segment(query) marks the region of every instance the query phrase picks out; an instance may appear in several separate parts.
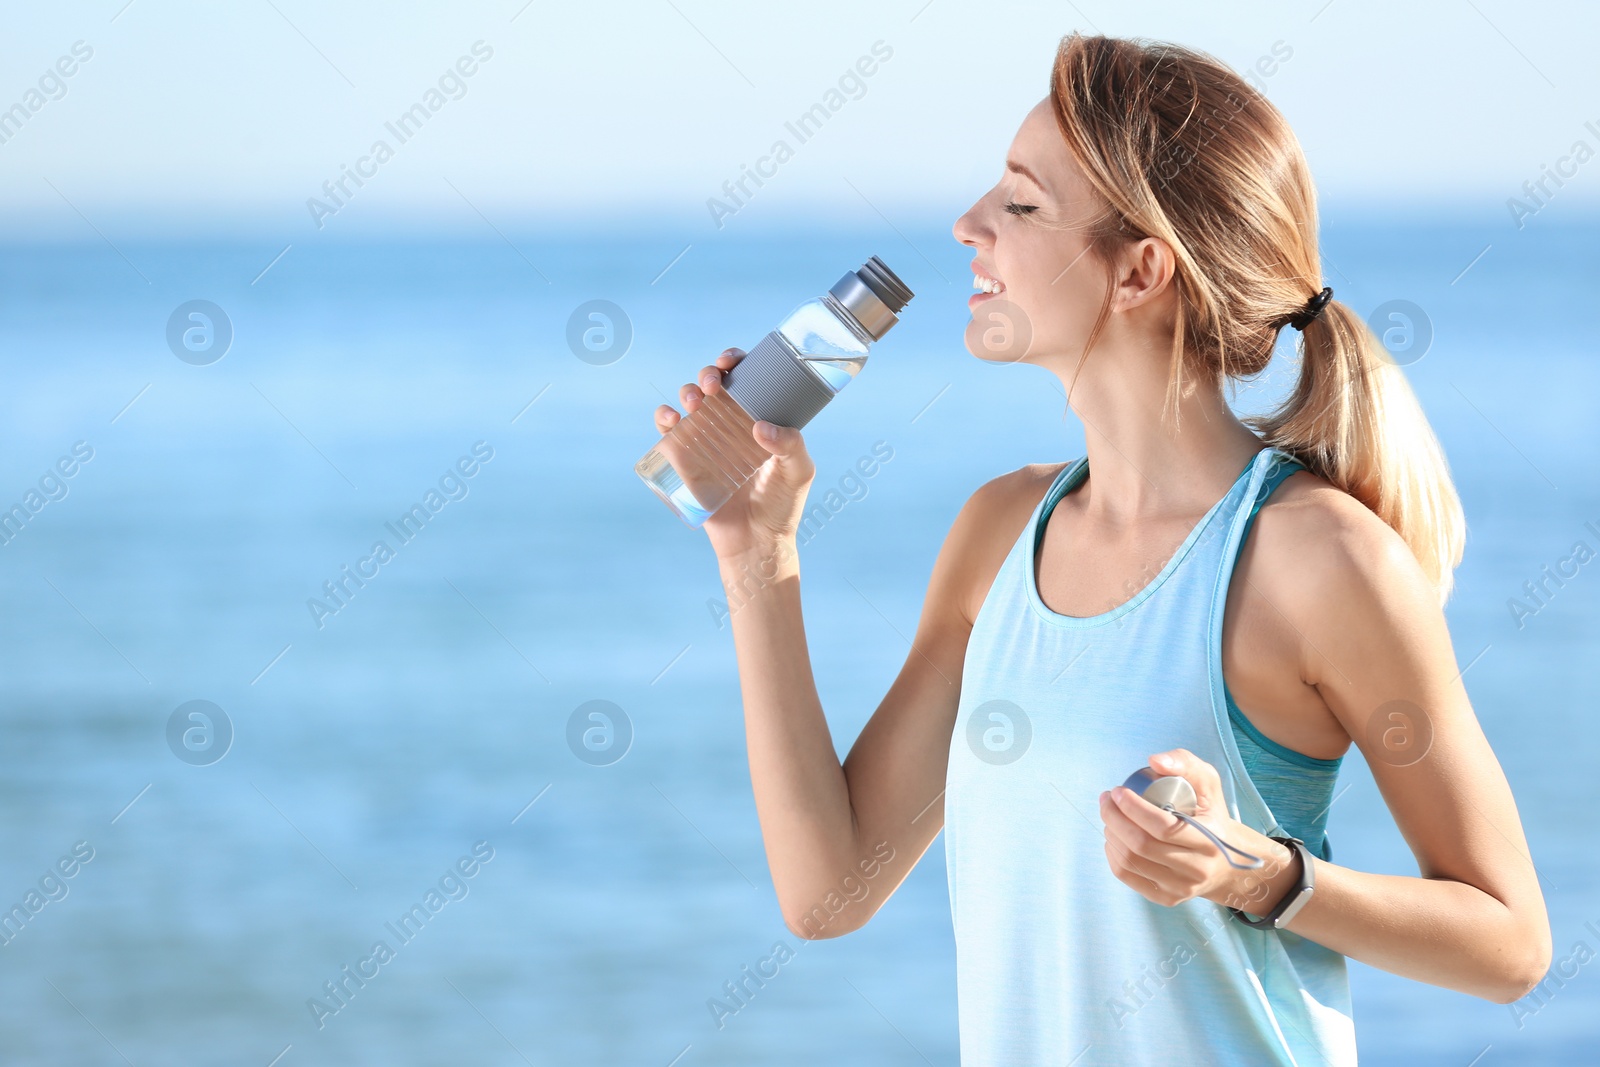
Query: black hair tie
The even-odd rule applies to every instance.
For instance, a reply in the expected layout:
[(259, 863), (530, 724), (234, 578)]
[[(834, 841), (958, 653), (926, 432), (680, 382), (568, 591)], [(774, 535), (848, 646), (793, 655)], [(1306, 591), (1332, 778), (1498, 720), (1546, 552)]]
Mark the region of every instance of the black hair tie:
[(1323, 310), (1332, 299), (1332, 288), (1325, 287), (1311, 297), (1301, 311), (1287, 320), (1287, 324), (1291, 326), (1298, 331), (1304, 331), (1307, 326), (1318, 318)]

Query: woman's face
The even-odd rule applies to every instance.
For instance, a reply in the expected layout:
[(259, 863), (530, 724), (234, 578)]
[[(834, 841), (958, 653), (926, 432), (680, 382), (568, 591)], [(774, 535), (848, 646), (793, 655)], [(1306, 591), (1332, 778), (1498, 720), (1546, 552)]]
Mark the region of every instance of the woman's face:
[(966, 328), (965, 343), (972, 355), (996, 362), (1030, 362), (1058, 371), (1073, 371), (1105, 298), (1107, 268), (1089, 252), (1088, 227), (1102, 207), (1060, 135), (1047, 97), (1030, 111), (1012, 142), (1001, 179), (953, 225), (954, 237), (976, 251), (972, 267), (976, 283), (998, 291), (992, 296), (979, 289), (968, 302), (974, 316)]

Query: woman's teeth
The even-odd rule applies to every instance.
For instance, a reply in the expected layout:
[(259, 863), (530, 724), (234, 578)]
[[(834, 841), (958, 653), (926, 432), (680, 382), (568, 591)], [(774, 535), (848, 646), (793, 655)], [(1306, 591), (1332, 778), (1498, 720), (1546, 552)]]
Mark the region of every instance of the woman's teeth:
[(1004, 284), (997, 280), (984, 278), (975, 275), (973, 281), (973, 288), (977, 289), (989, 294), (996, 294), (1004, 291)]

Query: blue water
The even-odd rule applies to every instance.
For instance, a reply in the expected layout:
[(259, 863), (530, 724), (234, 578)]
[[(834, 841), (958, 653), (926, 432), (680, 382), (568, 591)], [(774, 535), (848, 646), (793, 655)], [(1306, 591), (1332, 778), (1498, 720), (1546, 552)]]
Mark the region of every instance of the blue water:
[[(652, 443), (651, 410), (726, 345), (750, 346), (795, 305), (877, 253), (918, 293), (903, 321), (807, 435), (818, 469), (814, 498), (836, 487), (845, 503), (802, 549), (808, 637), (822, 699), (843, 752), (900, 670), (935, 553), (966, 495), (1000, 471), (1078, 455), (1082, 433), (1046, 372), (980, 364), (961, 347), (970, 258), (937, 223), (855, 234), (723, 235), (690, 243), (677, 236), (511, 235), (515, 243), (299, 244), (253, 283), (282, 244), (6, 246), (0, 253), (0, 507), (19, 501), (80, 440), (94, 451), (0, 552), (7, 608), (0, 623), (0, 907), (41, 885), (56, 894), (0, 948), (0, 1040), (7, 1064), (410, 1063), (809, 1064), (956, 1063), (954, 966), (940, 842), (869, 927), (838, 941), (798, 943), (780, 923), (751, 800), (734, 658), (711, 551), (640, 484), (631, 467)], [(1588, 811), (1598, 798), (1593, 670), (1600, 564), (1587, 565), (1520, 628), (1506, 602), (1600, 526), (1600, 373), (1592, 319), (1600, 229), (1497, 231), (1467, 224), (1333, 222), (1325, 239), (1331, 285), (1358, 310), (1400, 297), (1425, 307), (1436, 336), (1409, 374), (1452, 460), (1472, 531), (1448, 617), (1477, 711), (1515, 789), (1552, 915), (1558, 961), (1580, 941), (1600, 952), (1600, 900)], [(1484, 1064), (1582, 1062), (1592, 1054), (1599, 962), (1581, 967), (1535, 1012), (1495, 1005), (1351, 965), (1365, 1062)], [(1416, 868), (1358, 756), (1329, 819), (1341, 864), (1410, 875)], [(203, 367), (175, 359), (164, 336), (170, 312), (196, 297), (221, 305), (234, 328), (227, 356)], [(232, 726), (231, 748), (209, 766), (180, 761), (168, 740), (168, 717), (189, 700), (213, 701)], [(633, 334), (625, 356), (578, 359), (566, 338), (573, 309), (598, 298), (623, 307)], [(583, 761), (569, 742), (568, 717), (596, 699), (621, 707), (627, 754), (606, 766)], [(706, 1003), (781, 943), (796, 954), (720, 1029)], [(408, 942), (388, 928), (433, 888), (440, 907)], [(433, 488), (440, 507), (408, 543), (389, 529)], [(323, 988), (347, 965), (372, 975), (335, 1011)], [(348, 567), (371, 575), (341, 606), (322, 593)], [(1281, 368), (1238, 395), (1257, 408), (1286, 386)], [(45, 878), (80, 840), (94, 852), (69, 878)], [(470, 878), (449, 874), (479, 841), (494, 853)], [(888, 452), (870, 479), (853, 476), (858, 457)], [(381, 939), (393, 958), (363, 965)]]

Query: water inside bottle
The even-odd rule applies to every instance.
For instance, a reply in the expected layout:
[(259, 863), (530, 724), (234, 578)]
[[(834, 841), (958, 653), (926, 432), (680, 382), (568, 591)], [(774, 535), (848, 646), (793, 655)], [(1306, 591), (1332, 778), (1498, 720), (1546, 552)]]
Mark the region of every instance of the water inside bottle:
[(635, 471), (654, 492), (692, 529), (702, 525), (711, 512), (700, 503), (664, 455), (657, 449), (652, 449), (635, 467)]
[(802, 355), (801, 359), (824, 383), (836, 395), (856, 375), (867, 360), (866, 353), (847, 357), (841, 357), (834, 355)]
[(806, 302), (795, 310), (778, 328), (779, 333), (791, 346), (801, 361), (835, 394), (851, 381), (868, 359), (867, 345), (864, 339), (856, 335), (838, 316), (844, 312), (835, 313), (824, 298)]

